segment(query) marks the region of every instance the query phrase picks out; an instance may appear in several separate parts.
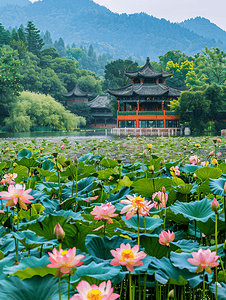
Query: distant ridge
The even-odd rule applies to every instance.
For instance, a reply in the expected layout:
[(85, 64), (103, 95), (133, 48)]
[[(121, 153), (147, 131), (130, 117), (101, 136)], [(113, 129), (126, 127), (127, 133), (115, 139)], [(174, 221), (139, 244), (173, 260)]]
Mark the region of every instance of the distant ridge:
[[(32, 20), (37, 28), (43, 31), (48, 30), (51, 34), (53, 40), (63, 38), (66, 44), (72, 44), (73, 42), (79, 47), (81, 44), (87, 46), (91, 43), (98, 54), (107, 53), (113, 55), (114, 59), (131, 57), (145, 61), (146, 57), (150, 57), (153, 60), (158, 60), (158, 56), (163, 55), (170, 50), (180, 50), (188, 55), (193, 55), (202, 50), (205, 46), (209, 47), (218, 47), (226, 52), (226, 42), (215, 41), (215, 34), (204, 38), (204, 31), (198, 34), (187, 29), (184, 24), (180, 24), (172, 23), (163, 19), (159, 19), (144, 13), (130, 14), (132, 15), (114, 13), (105, 7), (97, 4), (90, 0), (42, 0), (22, 7), (9, 5), (0, 8), (0, 21), (6, 28), (18, 26), (19, 28), (20, 24), (26, 25), (28, 21)], [(21, 1), (19, 0), (5, 0), (8, 1)]]
[(192, 18), (179, 23), (179, 25), (188, 29), (206, 38), (210, 38), (209, 39), (213, 38), (217, 41), (219, 40), (225, 44), (226, 46), (226, 32), (215, 24), (211, 22), (207, 19), (202, 17), (195, 17), (197, 18)]

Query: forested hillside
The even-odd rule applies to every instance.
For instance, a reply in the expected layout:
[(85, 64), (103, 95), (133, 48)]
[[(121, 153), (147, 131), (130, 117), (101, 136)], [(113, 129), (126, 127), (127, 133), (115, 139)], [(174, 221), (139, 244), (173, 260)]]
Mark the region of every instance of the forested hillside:
[(6, 6), (0, 8), (0, 21), (6, 28), (19, 27), (21, 23), (25, 26), (29, 20), (32, 20), (40, 30), (44, 32), (47, 30), (51, 33), (53, 40), (58, 40), (61, 36), (66, 44), (71, 44), (75, 42), (76, 46), (92, 44), (95, 50), (100, 54), (107, 53), (111, 54), (115, 58), (127, 58), (130, 56), (144, 61), (148, 55), (152, 60), (157, 60), (158, 56), (163, 54), (172, 49), (180, 50), (188, 55), (193, 55), (206, 47), (218, 47), (225, 50), (225, 45), (210, 38), (205, 38), (177, 24), (171, 23), (163, 19), (158, 19), (144, 13), (128, 15), (124, 13), (120, 15), (112, 12), (106, 8), (97, 4), (90, 0), (42, 0), (24, 7), (14, 6)]
[(179, 25), (188, 29), (206, 38), (213, 38), (213, 36), (216, 41), (220, 41), (223, 42), (226, 46), (226, 32), (220, 28), (216, 25), (212, 23), (207, 19), (205, 18), (197, 17), (195, 18), (189, 19), (179, 23)]

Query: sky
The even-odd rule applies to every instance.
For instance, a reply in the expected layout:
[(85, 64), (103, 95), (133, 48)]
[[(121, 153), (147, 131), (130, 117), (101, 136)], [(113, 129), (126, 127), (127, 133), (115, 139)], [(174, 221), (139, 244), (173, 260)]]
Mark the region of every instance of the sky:
[[(95, 0), (93, 1), (99, 4), (105, 6), (112, 11), (118, 13), (125, 13), (129, 14), (143, 12), (158, 18), (163, 18), (172, 22), (180, 22), (190, 18), (194, 18), (198, 16), (204, 17), (208, 19), (213, 23), (214, 23), (221, 28), (226, 31), (226, 0), (160, 0)], [(32, 2), (35, 0), (29, 0)]]

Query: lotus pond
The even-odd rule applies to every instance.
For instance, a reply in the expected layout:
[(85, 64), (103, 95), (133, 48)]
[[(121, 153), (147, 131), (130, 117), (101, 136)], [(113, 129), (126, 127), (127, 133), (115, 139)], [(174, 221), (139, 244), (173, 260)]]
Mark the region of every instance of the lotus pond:
[(112, 300), (116, 299), (135, 300), (155, 299), (159, 300), (174, 299), (180, 300), (201, 299), (226, 299), (226, 221), (225, 217), (226, 203), (226, 138), (210, 137), (188, 138), (179, 137), (133, 138), (129, 137), (124, 139), (79, 141), (69, 138), (58, 139), (8, 140), (1, 140), (0, 176), (0, 300), (54, 300), (58, 299), (97, 300)]

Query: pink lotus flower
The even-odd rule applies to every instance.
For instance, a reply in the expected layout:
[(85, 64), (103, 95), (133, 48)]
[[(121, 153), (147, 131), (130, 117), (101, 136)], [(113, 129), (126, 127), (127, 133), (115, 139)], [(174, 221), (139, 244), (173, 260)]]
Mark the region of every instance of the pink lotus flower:
[(216, 251), (211, 252), (211, 250), (209, 249), (205, 250), (203, 249), (199, 249), (198, 252), (192, 252), (192, 254), (193, 258), (188, 258), (187, 261), (194, 265), (198, 265), (198, 267), (195, 271), (195, 273), (199, 273), (203, 271), (204, 270), (209, 273), (211, 273), (211, 271), (210, 267), (215, 267), (219, 265), (219, 263), (215, 261), (220, 257), (216, 255)]
[(57, 221), (57, 223), (54, 229), (54, 233), (57, 239), (63, 241), (64, 237), (65, 237), (65, 233), (63, 229), (59, 223)]
[(112, 224), (113, 222), (114, 221), (110, 218), (115, 217), (119, 215), (114, 213), (116, 210), (114, 206), (110, 203), (105, 204), (101, 203), (101, 206), (95, 206), (92, 212), (90, 213), (93, 215), (95, 215), (94, 220), (101, 220), (99, 219), (107, 220), (107, 223)]
[(110, 251), (113, 256), (116, 257), (109, 263), (112, 265), (116, 265), (114, 266), (121, 265), (125, 265), (129, 272), (133, 272), (134, 270), (134, 266), (142, 266), (143, 264), (143, 262), (139, 259), (141, 259), (145, 258), (147, 254), (142, 251), (138, 252), (139, 251), (139, 247), (138, 245), (134, 246), (131, 250), (131, 246), (128, 242), (126, 245), (122, 243), (120, 246), (120, 248), (116, 248), (116, 250), (112, 250)]
[(161, 209), (159, 208), (163, 207), (166, 207), (166, 205), (168, 198), (168, 194), (166, 194), (163, 192), (160, 191), (158, 192), (153, 193), (152, 198), (155, 208)]
[(63, 144), (61, 147), (62, 150), (66, 148), (65, 147)]
[(5, 178), (1, 180), (1, 184), (7, 183), (8, 184), (15, 184), (14, 180), (17, 176), (17, 174), (15, 173), (11, 174), (12, 173), (6, 174), (3, 176)]
[(139, 215), (146, 216), (149, 214), (149, 210), (154, 206), (154, 204), (150, 204), (151, 202), (152, 201), (143, 200), (146, 198), (143, 198), (140, 196), (137, 197), (136, 195), (132, 196), (130, 195), (128, 195), (126, 196), (128, 200), (123, 200), (119, 202), (123, 204), (128, 204), (121, 210), (120, 214), (127, 212), (126, 217), (127, 221), (128, 220), (134, 215), (138, 213)]
[(94, 284), (92, 286), (87, 282), (83, 280), (78, 284), (76, 288), (79, 293), (70, 298), (70, 300), (114, 300), (118, 298), (119, 298), (120, 294), (113, 293), (113, 289), (111, 286), (111, 282), (109, 279), (107, 282), (103, 282), (98, 286)]
[(174, 232), (170, 233), (169, 229), (168, 232), (167, 232), (163, 230), (159, 235), (159, 243), (162, 245), (170, 246), (170, 243), (175, 239), (175, 235)]
[(197, 165), (200, 161), (197, 156), (198, 155), (194, 155), (189, 158), (189, 162), (194, 165)]
[(217, 143), (220, 143), (221, 141), (221, 139), (217, 139)]
[(211, 208), (216, 214), (217, 212), (220, 208), (218, 201), (217, 202), (216, 198), (214, 198), (211, 204)]
[(47, 265), (47, 267), (52, 268), (57, 268), (57, 273), (56, 271), (55, 278), (60, 277), (64, 274), (73, 274), (72, 267), (77, 267), (83, 264), (83, 261), (79, 261), (85, 257), (84, 255), (77, 255), (76, 257), (76, 247), (73, 248), (68, 250), (64, 250), (60, 249), (59, 251), (55, 248), (53, 249), (53, 253), (47, 253), (50, 255), (49, 259), (51, 263)]
[(16, 184), (15, 186), (13, 185), (9, 185), (8, 188), (8, 192), (4, 191), (0, 192), (0, 198), (4, 200), (8, 200), (8, 201), (5, 205), (5, 207), (11, 206), (9, 207), (16, 206), (18, 203), (21, 209), (27, 210), (27, 208), (26, 204), (30, 204), (32, 202), (28, 201), (35, 198), (34, 197), (28, 194), (33, 190), (31, 189), (25, 190), (21, 184)]

